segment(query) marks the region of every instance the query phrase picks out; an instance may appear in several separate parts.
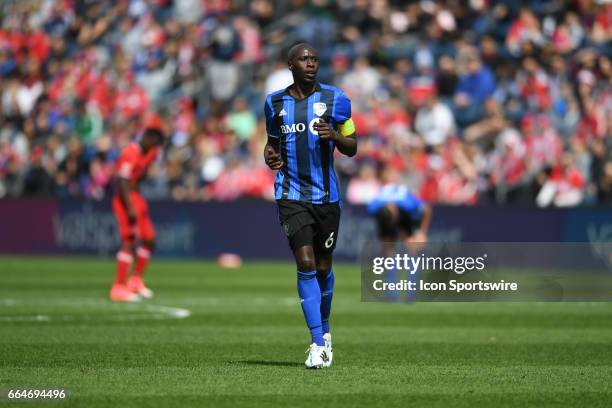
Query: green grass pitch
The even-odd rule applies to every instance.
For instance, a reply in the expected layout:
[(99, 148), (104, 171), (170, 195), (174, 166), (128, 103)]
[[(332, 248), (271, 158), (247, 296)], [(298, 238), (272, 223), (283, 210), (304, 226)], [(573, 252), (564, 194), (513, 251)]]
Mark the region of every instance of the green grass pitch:
[[(360, 302), (359, 267), (348, 265), (336, 266), (336, 287), (331, 321), (334, 340), (334, 367), (322, 370), (305, 370), (303, 363), (309, 338), (298, 302), (294, 267), (288, 263), (247, 263), (238, 270), (223, 270), (209, 262), (153, 261), (148, 281), (157, 294), (155, 300), (134, 305), (112, 304), (106, 296), (115, 271), (111, 260), (42, 258), (35, 259), (0, 257), (0, 389), (66, 387), (71, 393), (69, 400), (52, 406), (91, 407), (314, 407), (318, 406), (351, 407), (497, 407), (612, 407), (612, 305), (604, 303), (565, 303), (376, 304)], [(42, 406), (23, 402), (13, 406)], [(0, 401), (0, 408), (11, 404)]]

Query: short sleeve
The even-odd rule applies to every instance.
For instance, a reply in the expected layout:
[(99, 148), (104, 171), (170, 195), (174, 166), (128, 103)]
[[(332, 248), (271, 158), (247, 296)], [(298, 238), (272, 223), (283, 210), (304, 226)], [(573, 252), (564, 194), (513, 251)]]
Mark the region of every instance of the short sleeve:
[(277, 138), (280, 136), (278, 128), (276, 125), (274, 115), (274, 111), (272, 106), (271, 97), (267, 97), (264, 107), (264, 111), (266, 120), (266, 130), (269, 137)]
[(351, 102), (349, 98), (339, 89), (336, 94), (335, 100), (334, 113), (334, 120), (338, 123), (343, 123), (351, 118)]

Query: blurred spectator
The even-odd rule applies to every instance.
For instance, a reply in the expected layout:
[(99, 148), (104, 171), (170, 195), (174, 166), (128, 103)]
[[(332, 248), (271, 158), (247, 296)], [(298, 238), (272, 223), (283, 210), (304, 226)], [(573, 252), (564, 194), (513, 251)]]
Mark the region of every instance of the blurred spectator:
[(145, 89), (135, 82), (133, 73), (129, 72), (123, 78), (119, 80), (117, 87), (117, 92), (115, 100), (115, 108), (119, 117), (125, 119), (143, 116), (149, 109), (150, 100)]
[(287, 67), (287, 64), (285, 60), (277, 60), (274, 64), (271, 71), (267, 77), (263, 94), (266, 95), (278, 90), (283, 89), (289, 86), (293, 83), (293, 78), (291, 73)]
[(370, 98), (379, 90), (381, 78), (379, 73), (372, 67), (371, 67), (366, 59), (362, 57), (356, 60), (353, 69), (346, 73), (344, 77), (341, 81), (341, 85), (345, 92), (354, 99)]
[(426, 145), (431, 146), (438, 146), (446, 142), (446, 140), (455, 135), (455, 127), (453, 114), (449, 108), (438, 100), (435, 89), (427, 96), (425, 101), (422, 106), (418, 109), (415, 119), (415, 128), (417, 132), (423, 139)]
[(506, 44), (510, 52), (515, 55), (519, 55), (523, 53), (525, 48), (529, 45), (541, 46), (545, 43), (545, 39), (541, 31), (540, 22), (533, 12), (533, 11), (528, 8), (522, 8), (518, 16), (512, 24), (508, 32), (506, 40)]
[(583, 198), (584, 178), (577, 168), (570, 155), (564, 154), (560, 162), (550, 175), (548, 179), (543, 185), (536, 199), (538, 206), (543, 207), (553, 205), (559, 207), (575, 206), (581, 203)]
[(470, 50), (466, 56), (465, 65), (465, 73), (460, 75), (454, 99), (457, 119), (461, 125), (468, 125), (473, 123), (482, 118), (484, 102), (493, 95), (496, 85), (495, 77), (491, 70), (487, 67), (483, 65), (480, 57), (474, 50)]
[(227, 127), (236, 133), (241, 142), (247, 141), (253, 134), (256, 129), (257, 119), (254, 113), (248, 109), (247, 101), (243, 98), (239, 97), (234, 101), (234, 111), (229, 113), (227, 117)]
[(43, 149), (38, 146), (33, 149), (30, 160), (31, 162), (31, 166), (24, 178), (24, 185), (23, 196), (52, 196), (54, 193), (54, 181), (43, 164)]
[(437, 86), (439, 96), (448, 102), (450, 102), (455, 93), (458, 82), (458, 76), (456, 70), (455, 60), (451, 57), (447, 55), (444, 55), (440, 57), (438, 64), (438, 71), (436, 84)]
[(146, 68), (140, 73), (138, 75), (138, 84), (147, 92), (148, 100), (151, 101), (153, 108), (158, 109), (160, 108), (164, 98), (169, 90), (175, 75), (176, 68), (176, 64), (173, 60), (162, 61), (161, 57), (151, 56), (146, 63)]
[(377, 197), (381, 187), (380, 181), (378, 180), (375, 167), (366, 164), (362, 167), (358, 176), (350, 180), (347, 190), (347, 201), (352, 204), (367, 204)]
[(98, 110), (94, 107), (85, 106), (85, 102), (77, 103), (77, 112), (75, 128), (76, 134), (80, 137), (81, 141), (87, 144), (92, 144), (101, 135), (103, 128), (103, 123), (102, 118)]
[(227, 14), (223, 13), (216, 18), (211, 20), (213, 27), (208, 35), (208, 39), (211, 50), (212, 61), (209, 65), (209, 69), (211, 92), (213, 100), (227, 102), (236, 94), (240, 81), (239, 74), (239, 67), (236, 61), (241, 50), (240, 37), (232, 22)]

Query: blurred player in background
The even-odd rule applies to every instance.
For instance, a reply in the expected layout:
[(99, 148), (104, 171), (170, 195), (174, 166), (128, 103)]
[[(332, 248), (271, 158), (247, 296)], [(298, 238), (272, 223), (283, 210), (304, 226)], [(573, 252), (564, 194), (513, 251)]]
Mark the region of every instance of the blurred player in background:
[[(388, 169), (385, 173), (384, 177), (387, 181), (377, 196), (368, 206), (368, 213), (376, 219), (378, 236), (382, 244), (382, 252), (385, 257), (394, 257), (398, 252), (397, 243), (400, 242), (408, 253), (415, 253), (424, 249), (428, 240), (428, 234), (432, 216), (432, 209), (430, 205), (426, 204), (409, 190), (406, 186), (397, 182), (398, 175), (392, 170)], [(385, 275), (387, 282), (399, 282), (397, 270), (391, 270)], [(392, 291), (387, 294), (390, 301), (398, 300), (397, 292)], [(416, 273), (407, 277), (410, 281), (417, 280), (419, 270)], [(414, 299), (417, 292), (408, 292), (408, 299)]]
[(387, 243), (395, 243), (399, 240), (408, 247), (427, 243), (429, 228), (432, 216), (432, 209), (414, 194), (404, 185), (392, 181), (383, 187), (377, 197), (368, 206), (368, 213), (376, 218), (377, 224), (378, 236), (381, 241)]
[[(149, 165), (157, 158), (159, 147), (164, 143), (164, 135), (159, 117), (152, 116), (146, 120), (142, 136), (138, 142), (131, 143), (123, 149), (116, 164), (117, 178), (117, 189), (112, 201), (112, 208), (118, 222), (122, 244), (117, 256), (116, 280), (111, 289), (110, 298), (114, 301), (130, 302), (137, 301), (141, 298), (153, 298), (153, 292), (144, 285), (143, 276), (155, 245), (155, 233), (152, 221), (149, 214), (147, 203), (139, 191), (139, 183), (146, 175)], [(135, 257), (135, 263), (132, 276), (128, 278)]]
[(340, 218), (340, 198), (338, 181), (334, 172), (333, 155), (335, 147), (346, 156), (354, 156), (357, 151), (354, 122), (351, 117), (351, 102), (339, 88), (319, 83), (316, 78), (319, 66), (319, 60), (316, 50), (308, 44), (298, 44), (291, 48), (288, 57), (288, 66), (295, 82), (287, 88), (268, 95), (264, 106), (268, 138), (264, 153), (265, 162), (272, 170), (278, 170), (275, 182), (275, 196), (278, 205), (279, 219), (295, 258), (297, 269), (297, 285), (305, 318), (311, 334), (311, 343), (305, 364), (309, 368), (319, 368), (331, 366), (332, 352), (329, 322), (334, 283), (334, 276), (332, 268), (332, 254), (336, 244)]

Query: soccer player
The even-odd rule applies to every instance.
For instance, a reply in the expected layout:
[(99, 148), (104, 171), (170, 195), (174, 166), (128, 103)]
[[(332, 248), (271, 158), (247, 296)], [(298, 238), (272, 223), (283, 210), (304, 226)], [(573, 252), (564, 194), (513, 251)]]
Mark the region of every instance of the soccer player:
[[(117, 176), (117, 190), (112, 200), (112, 208), (118, 222), (122, 244), (117, 256), (116, 280), (110, 291), (110, 297), (112, 301), (127, 302), (139, 301), (141, 297), (149, 299), (153, 297), (153, 292), (144, 285), (143, 276), (155, 244), (155, 232), (149, 213), (147, 203), (139, 191), (139, 182), (145, 177), (148, 167), (156, 158), (158, 154), (158, 148), (165, 142), (160, 119), (156, 116), (151, 116), (146, 122), (140, 141), (130, 144), (123, 149), (116, 164)], [(132, 276), (127, 280), (134, 260), (135, 251), (135, 264)]]
[[(394, 182), (390, 182), (384, 186), (376, 198), (368, 206), (368, 213), (376, 218), (379, 239), (385, 243), (395, 243), (398, 239), (409, 247), (414, 247), (416, 243), (425, 245), (432, 216), (432, 208), (417, 197), (404, 185)], [(386, 175), (392, 179), (393, 176)]]
[(279, 220), (293, 253), (297, 269), (297, 286), (305, 319), (311, 335), (311, 342), (305, 364), (309, 368), (330, 367), (332, 360), (331, 336), (329, 322), (334, 283), (332, 264), (332, 254), (337, 241), (341, 207), (339, 186), (333, 165), (333, 155), (336, 148), (343, 154), (352, 157), (358, 152), (350, 101), (340, 89), (317, 81), (319, 62), (316, 50), (310, 45), (302, 43), (291, 47), (288, 57), (288, 66), (294, 81), (292, 85), (267, 96), (264, 109), (266, 118), (268, 140), (264, 152), (265, 163), (273, 170), (278, 170), (275, 181), (275, 196), (278, 207)]
[[(405, 245), (405, 249), (409, 252), (415, 253), (423, 249), (427, 242), (429, 228), (432, 216), (432, 208), (417, 197), (405, 186), (396, 182), (397, 176), (390, 168), (386, 172), (384, 177), (388, 182), (379, 193), (377, 197), (368, 206), (368, 213), (376, 219), (378, 235), (382, 245), (382, 249), (384, 257), (394, 257), (398, 251), (396, 245), (398, 240)], [(398, 282), (398, 271), (391, 270), (386, 275), (387, 282)], [(398, 301), (398, 292), (390, 292), (386, 295), (390, 301)], [(409, 300), (413, 300), (417, 292), (411, 292), (407, 294)], [(418, 275), (408, 275), (409, 280), (414, 281)]]
[[(432, 209), (403, 185), (396, 182), (397, 174), (388, 168), (384, 175), (387, 183), (381, 190), (378, 195), (368, 206), (368, 214), (376, 218), (376, 223), (378, 231), (378, 237), (381, 241), (383, 255), (387, 257), (394, 257), (397, 252), (397, 240), (401, 242), (409, 253), (415, 253), (423, 249), (427, 242), (427, 236), (432, 215)], [(391, 270), (386, 273), (387, 282), (398, 282), (398, 270)], [(398, 293), (393, 291), (386, 294), (389, 301), (398, 301)], [(415, 298), (416, 292), (409, 292), (408, 301)], [(408, 280), (414, 280), (417, 275), (408, 275)]]

